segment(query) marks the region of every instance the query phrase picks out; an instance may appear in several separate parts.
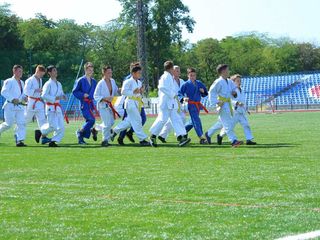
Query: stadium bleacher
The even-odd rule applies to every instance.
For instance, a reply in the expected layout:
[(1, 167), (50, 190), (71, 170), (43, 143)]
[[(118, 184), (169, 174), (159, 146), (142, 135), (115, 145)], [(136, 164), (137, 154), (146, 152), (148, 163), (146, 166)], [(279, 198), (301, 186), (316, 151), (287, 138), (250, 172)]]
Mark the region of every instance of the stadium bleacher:
[[(246, 95), (246, 103), (248, 107), (255, 107), (273, 98), (273, 104), (279, 107), (291, 106), (294, 105), (300, 106), (320, 105), (320, 72), (312, 72), (310, 73), (297, 73), (282, 75), (259, 76), (247, 77), (242, 77), (242, 88)], [(206, 98), (201, 101), (208, 106), (209, 104)]]

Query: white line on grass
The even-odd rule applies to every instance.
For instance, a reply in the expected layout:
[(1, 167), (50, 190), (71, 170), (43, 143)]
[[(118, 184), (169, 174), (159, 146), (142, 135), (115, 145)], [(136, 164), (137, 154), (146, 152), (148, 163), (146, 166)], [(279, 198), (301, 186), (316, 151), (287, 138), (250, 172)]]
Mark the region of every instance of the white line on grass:
[(310, 232), (297, 235), (289, 236), (281, 238), (275, 239), (278, 240), (302, 240), (313, 239), (319, 237), (320, 237), (320, 230), (315, 231), (311, 232)]

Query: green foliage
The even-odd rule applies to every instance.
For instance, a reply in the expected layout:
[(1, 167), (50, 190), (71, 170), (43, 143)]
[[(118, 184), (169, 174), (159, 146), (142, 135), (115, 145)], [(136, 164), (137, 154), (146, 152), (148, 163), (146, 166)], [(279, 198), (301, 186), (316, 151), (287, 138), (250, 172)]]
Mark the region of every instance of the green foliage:
[[(145, 6), (148, 10), (146, 24), (148, 71), (151, 89), (156, 89), (159, 77), (163, 71), (163, 62), (169, 59), (173, 60), (175, 64), (180, 65), (182, 72), (182, 78), (186, 78), (186, 69), (191, 66), (197, 69), (199, 79), (209, 85), (216, 79), (216, 66), (221, 63), (229, 63), (232, 73), (239, 73), (243, 75), (260, 75), (290, 72), (319, 70), (320, 66), (320, 48), (310, 43), (297, 43), (287, 38), (274, 39), (265, 34), (253, 32), (232, 36), (219, 40), (213, 38), (203, 39), (193, 44), (182, 40), (182, 30), (193, 31), (195, 21), (189, 15), (189, 8), (180, 0), (144, 0)], [(136, 7), (136, 0), (119, 0), (123, 6), (123, 10), (118, 19), (113, 20), (104, 26), (95, 26), (89, 23), (81, 25), (70, 19), (52, 20), (38, 13), (34, 18), (26, 20), (21, 19), (10, 11), (10, 5), (6, 4), (0, 5), (0, 79), (5, 79), (11, 75), (11, 69), (14, 64), (23, 64), (25, 71), (24, 79), (28, 74), (32, 74), (36, 65), (41, 64), (47, 65), (54, 64), (59, 67), (59, 78), (64, 82), (65, 90), (70, 92), (82, 58), (86, 61), (91, 61), (95, 64), (96, 78), (100, 79), (102, 66), (109, 65), (113, 66), (114, 77), (119, 85), (128, 73), (130, 63), (137, 60), (137, 44), (135, 15)]]
[(195, 44), (190, 51), (194, 53), (198, 63), (193, 65), (199, 69), (200, 77), (208, 84), (212, 82), (216, 76), (215, 67), (220, 63), (226, 63), (230, 65), (231, 73), (238, 73), (242, 75), (261, 75), (315, 70), (319, 69), (320, 57), (320, 48), (308, 43), (296, 43), (288, 39), (273, 39), (261, 34), (253, 33), (249, 34), (225, 38), (220, 41), (211, 38), (202, 40)]
[(149, 92), (149, 97), (154, 98), (158, 97), (158, 89), (154, 89)]
[(13, 65), (18, 63), (23, 64), (26, 62), (22, 59), (26, 59), (26, 53), (23, 47), (23, 41), (20, 37), (18, 30), (18, 25), (21, 20), (17, 16), (12, 14), (10, 10), (10, 5), (6, 4), (0, 6), (0, 64), (0, 79), (8, 78), (12, 74), (11, 70)]
[[(163, 62), (169, 59), (173, 60), (177, 57), (173, 53), (171, 46), (178, 43), (183, 48), (182, 37), (182, 31), (184, 26), (188, 32), (192, 32), (194, 27), (195, 22), (192, 17), (189, 16), (189, 8), (180, 0), (147, 0), (143, 2), (148, 9), (148, 13), (146, 27), (147, 25), (147, 33), (146, 31), (148, 53), (149, 75), (152, 79), (150, 87), (155, 88), (159, 77), (162, 73), (163, 67)], [(136, 1), (128, 0), (119, 0), (123, 7), (121, 18), (124, 23), (132, 26), (136, 26), (135, 18)]]
[(64, 80), (63, 81), (66, 88), (69, 92), (73, 85), (74, 79), (78, 70), (77, 66), (88, 51), (92, 48), (91, 41), (91, 35), (95, 28), (93, 25), (78, 25), (72, 20), (65, 19), (55, 22), (39, 14), (36, 18), (24, 21), (19, 24), (19, 29), (21, 36), (23, 39), (25, 49), (27, 49), (31, 56), (31, 71), (38, 64), (48, 65), (53, 64), (59, 68), (59, 78)]
[(218, 64), (228, 62), (227, 56), (224, 49), (223, 48), (218, 40), (214, 39), (205, 39), (200, 41), (195, 45), (194, 50), (195, 54), (194, 54), (197, 60), (198, 75), (202, 77), (204, 81), (208, 82), (208, 83), (217, 77), (216, 74), (216, 68)]
[(122, 26), (116, 21), (102, 27), (97, 28), (95, 35), (95, 47), (91, 49), (87, 56), (91, 61), (95, 62), (98, 70), (98, 76), (102, 75), (100, 69), (105, 65), (111, 65), (113, 68), (113, 76), (118, 83), (121, 84), (123, 79), (129, 72), (129, 67), (130, 63), (136, 61), (136, 41), (135, 30), (132, 26), (126, 25)]

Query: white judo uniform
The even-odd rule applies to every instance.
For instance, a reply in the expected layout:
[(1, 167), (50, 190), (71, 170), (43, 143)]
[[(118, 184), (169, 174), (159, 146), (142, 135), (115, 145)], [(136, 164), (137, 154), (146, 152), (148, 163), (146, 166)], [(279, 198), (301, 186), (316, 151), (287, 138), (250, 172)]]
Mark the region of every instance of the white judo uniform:
[[(25, 140), (26, 132), (26, 123), (24, 114), (26, 107), (23, 105), (25, 97), (26, 97), (23, 92), (24, 82), (21, 80), (18, 81), (13, 77), (4, 81), (4, 86), (2, 87), (1, 94), (6, 100), (3, 106), (4, 112), (4, 117), (5, 121), (0, 126), (0, 134), (5, 131), (11, 128), (15, 123), (16, 125), (15, 132), (15, 136), (17, 141), (21, 141)], [(13, 99), (19, 99), (20, 103), (16, 105), (12, 103)]]
[(25, 115), (27, 124), (32, 121), (32, 120), (35, 115), (39, 129), (46, 123), (45, 108), (45, 107), (44, 103), (40, 97), (41, 97), (41, 93), (36, 91), (36, 89), (42, 89), (42, 79), (37, 79), (35, 75), (32, 76), (26, 80), (24, 88), (24, 94), (28, 97), (28, 101)]
[(165, 71), (161, 77), (159, 81), (158, 89), (159, 89), (158, 93), (159, 97), (159, 109), (160, 107), (159, 113), (155, 121), (151, 127), (150, 131), (152, 135), (158, 136), (162, 130), (165, 125), (169, 119), (175, 132), (176, 136), (183, 136), (187, 134), (184, 125), (183, 121), (180, 115), (178, 114), (179, 102), (177, 95), (176, 89), (173, 77), (169, 72)]
[(112, 89), (109, 89), (107, 85), (106, 80), (103, 79), (98, 82), (94, 94), (94, 98), (97, 103), (97, 110), (99, 111), (101, 119), (103, 123), (94, 127), (98, 130), (102, 129), (103, 141), (109, 141), (110, 139), (110, 131), (114, 123), (115, 119), (115, 114), (112, 110), (111, 106), (113, 107), (111, 102), (107, 102), (102, 99), (105, 99), (103, 98), (116, 96), (118, 91), (118, 88), (114, 79), (111, 79), (111, 83)]
[(142, 84), (140, 80), (135, 80), (132, 76), (131, 78), (124, 81), (123, 84), (121, 91), (121, 94), (126, 97), (124, 104), (124, 107), (127, 113), (127, 117), (122, 121), (113, 129), (116, 134), (120, 133), (120, 132), (129, 128), (132, 127), (135, 133), (139, 139), (141, 141), (145, 140), (148, 136), (146, 134), (143, 130), (141, 115), (140, 116), (141, 110), (142, 105), (143, 107), (142, 97), (140, 93), (136, 94), (135, 95), (134, 90), (138, 88), (140, 89), (142, 86)]
[(63, 112), (62, 108), (60, 104), (60, 100), (56, 100), (56, 97), (62, 97), (64, 94), (61, 83), (58, 81), (50, 79), (43, 85), (43, 90), (41, 96), (44, 100), (46, 104), (46, 109), (47, 123), (43, 124), (40, 129), (43, 135), (47, 136), (49, 134), (53, 132), (53, 136), (51, 140), (52, 141), (59, 143), (62, 139), (65, 133), (64, 120)]
[[(159, 136), (164, 137), (162, 138), (166, 139), (170, 133), (173, 129), (173, 128), (170, 118), (165, 124), (160, 133)], [(184, 125), (186, 121), (186, 114), (187, 108), (186, 104), (184, 104), (178, 103), (180, 104), (180, 108), (178, 112), (178, 113), (181, 118), (183, 122)], [(183, 79), (178, 80), (180, 81), (179, 83), (179, 85), (175, 79), (174, 82), (174, 86), (176, 93), (177, 96), (178, 94), (178, 93), (182, 86), (185, 82)]]
[(228, 79), (224, 79), (220, 77), (212, 84), (209, 90), (209, 100), (211, 107), (216, 106), (218, 102), (225, 102), (221, 107), (216, 107), (219, 114), (218, 122), (213, 125), (207, 132), (210, 137), (216, 132), (224, 128), (227, 135), (231, 143), (237, 139), (237, 138), (234, 132), (233, 114), (232, 101), (232, 91), (236, 91), (236, 86), (232, 80)]
[[(234, 111), (233, 121), (234, 127), (238, 122), (243, 127), (246, 140), (253, 140), (254, 137), (253, 137), (249, 123), (247, 117), (247, 112), (245, 102), (246, 102), (245, 93), (238, 88), (235, 90), (237, 93), (237, 97), (232, 100)], [(224, 128), (223, 128), (220, 133), (220, 136), (222, 136), (226, 135), (226, 132)], [(237, 106), (237, 102), (243, 104), (243, 106)]]

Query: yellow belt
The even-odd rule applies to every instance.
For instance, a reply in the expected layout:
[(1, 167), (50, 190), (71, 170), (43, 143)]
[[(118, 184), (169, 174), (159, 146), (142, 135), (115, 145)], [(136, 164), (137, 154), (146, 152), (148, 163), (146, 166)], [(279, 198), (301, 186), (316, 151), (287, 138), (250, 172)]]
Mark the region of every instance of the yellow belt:
[(218, 99), (220, 102), (227, 103), (229, 104), (229, 107), (231, 115), (233, 116), (233, 109), (232, 105), (231, 100), (230, 98), (224, 98), (226, 97), (219, 96)]
[(141, 111), (143, 104), (142, 98), (140, 97), (130, 96), (132, 97), (129, 97), (127, 98), (135, 101), (138, 101), (138, 107), (139, 111)]

